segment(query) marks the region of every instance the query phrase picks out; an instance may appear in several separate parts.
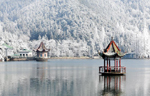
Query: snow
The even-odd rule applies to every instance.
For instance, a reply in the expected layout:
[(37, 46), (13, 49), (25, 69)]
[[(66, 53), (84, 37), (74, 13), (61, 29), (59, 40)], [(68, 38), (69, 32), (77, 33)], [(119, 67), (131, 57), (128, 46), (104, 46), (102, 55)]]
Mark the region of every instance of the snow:
[(103, 51), (103, 50), (111, 40), (111, 37), (114, 37), (114, 40), (119, 47), (124, 52), (129, 52), (127, 53), (133, 52), (140, 57), (148, 57), (150, 53), (150, 42), (149, 38), (150, 36), (149, 32), (150, 30), (149, 26), (150, 22), (150, 2), (147, 0), (141, 1), (143, 0), (100, 0), (3, 0), (0, 4), (0, 10), (2, 10), (0, 13), (0, 45), (2, 49), (0, 57), (5, 57), (5, 51), (2, 45), (4, 42), (13, 47), (13, 53), (15, 53), (19, 50), (24, 48), (27, 49), (34, 50), (40, 43), (42, 40), (46, 45), (46, 47), (51, 49), (50, 56), (58, 56), (56, 57), (63, 56), (92, 56), (97, 54), (97, 50)]

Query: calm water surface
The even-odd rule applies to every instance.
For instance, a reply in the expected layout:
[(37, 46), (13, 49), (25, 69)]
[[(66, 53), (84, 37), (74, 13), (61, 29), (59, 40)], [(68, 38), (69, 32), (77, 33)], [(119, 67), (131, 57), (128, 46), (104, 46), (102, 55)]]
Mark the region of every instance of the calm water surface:
[(47, 62), (26, 61), (16, 62), (1, 62), (0, 65), (0, 96), (150, 96), (150, 60), (136, 60), (132, 59), (128, 60), (124, 59), (123, 61), (122, 59), (122, 66), (126, 66), (127, 70), (127, 72), (125, 76), (100, 76), (98, 72), (98, 67), (102, 65), (103, 65), (103, 60), (50, 60)]

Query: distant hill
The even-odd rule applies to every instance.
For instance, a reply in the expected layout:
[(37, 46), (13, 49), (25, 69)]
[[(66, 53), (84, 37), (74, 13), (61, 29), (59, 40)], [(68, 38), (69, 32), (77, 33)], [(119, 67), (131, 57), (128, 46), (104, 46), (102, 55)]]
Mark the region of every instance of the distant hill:
[(0, 34), (0, 38), (3, 40), (0, 42), (4, 42), (12, 46), (13, 46), (15, 53), (18, 49), (26, 47), (32, 49), (40, 43), (40, 41), (44, 40), (48, 48), (51, 48), (52, 53), (50, 54), (53, 56), (87, 56), (96, 54), (98, 50), (102, 50), (106, 47), (110, 40), (112, 36), (121, 50), (125, 52), (134, 52), (140, 56), (148, 56), (150, 53), (150, 42), (149, 37), (150, 37), (149, 33), (150, 27), (150, 1), (146, 0), (102, 0), (0, 0)]

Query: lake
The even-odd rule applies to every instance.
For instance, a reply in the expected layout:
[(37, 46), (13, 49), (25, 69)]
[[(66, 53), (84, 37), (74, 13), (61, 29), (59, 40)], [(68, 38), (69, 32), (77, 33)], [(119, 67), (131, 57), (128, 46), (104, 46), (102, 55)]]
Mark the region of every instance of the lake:
[(124, 76), (103, 76), (99, 75), (99, 66), (103, 66), (103, 60), (99, 59), (86, 59), (82, 60), (78, 59), (80, 60), (50, 60), (47, 62), (25, 61), (4, 62), (0, 62), (0, 96), (107, 96), (150, 96), (150, 64), (150, 60), (145, 59), (123, 59), (122, 62), (122, 66), (126, 66), (126, 75)]

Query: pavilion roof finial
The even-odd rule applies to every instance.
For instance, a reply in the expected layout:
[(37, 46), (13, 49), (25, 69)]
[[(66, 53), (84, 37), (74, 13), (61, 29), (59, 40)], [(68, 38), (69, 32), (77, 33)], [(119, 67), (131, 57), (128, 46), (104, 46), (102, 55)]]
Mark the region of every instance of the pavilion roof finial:
[(113, 37), (111, 37), (111, 41), (113, 41)]

